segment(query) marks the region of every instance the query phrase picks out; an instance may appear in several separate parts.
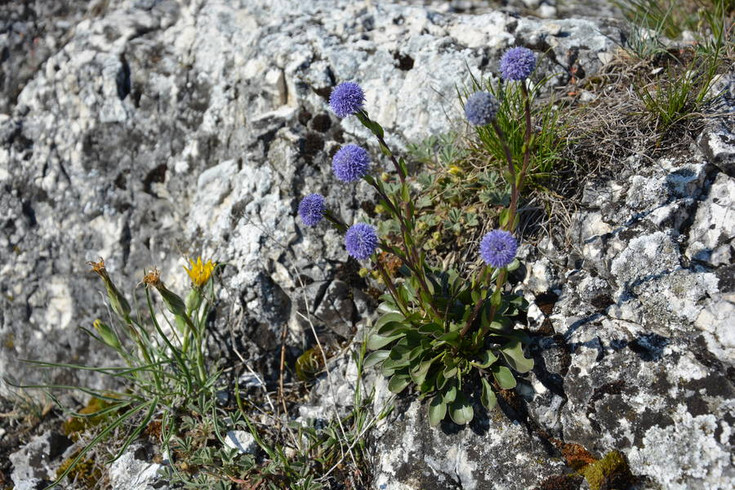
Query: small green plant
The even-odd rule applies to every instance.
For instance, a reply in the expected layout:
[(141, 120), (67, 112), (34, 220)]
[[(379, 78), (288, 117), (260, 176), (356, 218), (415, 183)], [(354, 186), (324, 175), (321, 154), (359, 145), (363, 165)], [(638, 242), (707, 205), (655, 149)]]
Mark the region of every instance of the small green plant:
[[(500, 132), (489, 125), (477, 127), (477, 140), (471, 149), (478, 158), (489, 155), (495, 168), (501, 170), (507, 165), (508, 157), (506, 146), (510, 151), (510, 157), (517, 168), (527, 167), (525, 184), (531, 188), (540, 188), (562, 158), (563, 140), (563, 126), (560, 122), (559, 113), (552, 99), (534, 108), (534, 101), (548, 81), (548, 77), (529, 87), (525, 84), (502, 82), (493, 85), (489, 80), (483, 85), (473, 79), (473, 90), (486, 90), (495, 96), (500, 103), (496, 122)], [(527, 128), (534, 123), (530, 120), (533, 114), (539, 127), (532, 131), (527, 141)], [(467, 94), (460, 94), (460, 99), (465, 100)], [(506, 168), (505, 176), (507, 182), (508, 177)], [(529, 162), (523, 162), (526, 157)]]
[[(203, 405), (212, 398), (217, 374), (205, 361), (206, 318), (212, 304), (213, 292), (212, 273), (216, 265), (211, 262), (193, 261), (187, 271), (193, 284), (185, 300), (167, 288), (160, 278), (160, 273), (155, 269), (147, 273), (143, 279), (147, 309), (135, 313), (127, 299), (110, 277), (103, 260), (97, 262), (90, 262), (92, 269), (103, 281), (112, 313), (110, 324), (98, 320), (93, 323), (93, 331), (82, 327), (83, 331), (99, 344), (113, 350), (125, 365), (120, 367), (93, 367), (78, 365), (28, 361), (40, 367), (85, 370), (111, 377), (124, 386), (124, 391), (99, 391), (82, 387), (55, 385), (27, 386), (22, 388), (41, 388), (50, 391), (61, 389), (76, 390), (93, 397), (88, 407), (78, 412), (69, 412), (72, 418), (64, 424), (72, 437), (87, 429), (94, 429), (95, 435), (59, 472), (54, 486), (67, 476), (76, 472), (80, 464), (85, 465), (89, 454), (98, 444), (119, 433), (125, 434), (122, 440), (116, 442), (117, 449), (116, 458), (158, 418), (163, 424), (162, 433), (170, 434), (182, 406), (194, 411), (193, 404)], [(158, 312), (151, 291), (156, 289), (172, 319)], [(164, 438), (162, 442), (164, 450), (168, 449), (168, 439)]]
[(673, 41), (679, 40), (685, 32), (694, 38), (694, 46), (699, 54), (711, 56), (717, 54), (727, 45), (732, 43), (732, 17), (735, 4), (732, 0), (687, 0), (683, 2), (675, 0), (615, 0), (611, 2), (619, 7), (630, 24), (629, 31), (625, 45), (627, 51), (643, 61), (658, 56), (671, 56), (670, 49), (666, 47)]
[[(658, 143), (665, 137), (671, 128), (686, 120), (698, 117), (706, 104), (716, 96), (711, 90), (717, 75), (731, 62), (732, 50), (732, 19), (734, 3), (730, 0), (694, 0), (681, 3), (670, 0), (626, 0), (613, 2), (618, 5), (631, 23), (630, 35), (626, 43), (628, 51), (636, 56), (647, 73), (642, 73), (633, 88), (652, 121), (659, 136)], [(686, 43), (678, 41), (678, 47), (672, 47), (671, 41), (679, 39), (686, 30), (694, 40)]]
[[(397, 274), (392, 276), (382, 259), (375, 262), (377, 272), (389, 291), (382, 296), (378, 310), (381, 315), (368, 338), (367, 347), (373, 351), (365, 361), (368, 366), (376, 365), (389, 380), (388, 388), (397, 395), (412, 386), (420, 397), (428, 400), (428, 418), (432, 426), (438, 425), (447, 415), (458, 425), (468, 424), (474, 417), (473, 401), (478, 399), (488, 410), (496, 406), (496, 391), (515, 388), (517, 381), (513, 372), (523, 374), (533, 369), (534, 361), (525, 357), (523, 350), (528, 338), (515, 327), (527, 305), (523, 298), (504, 289), (510, 272), (520, 266), (515, 256), (518, 244), (512, 234), (517, 228), (520, 195), (530, 175), (538, 176), (549, 170), (557, 158), (553, 143), (545, 143), (545, 137), (534, 131), (531, 108), (532, 95), (526, 80), (536, 66), (535, 55), (527, 48), (512, 48), (501, 59), (501, 76), (515, 88), (503, 92), (501, 101), (491, 92), (478, 91), (466, 98), (464, 107), (467, 119), (477, 130), (481, 144), (490, 155), (503, 162), (505, 178), (510, 188), (508, 205), (499, 214), (500, 228), (487, 233), (481, 241), (479, 255), (486, 264), (465, 275), (445, 263), (440, 267), (428, 262), (421, 241), (422, 234), (418, 228), (417, 209), (432, 207), (432, 202), (424, 203), (413, 195), (408, 180), (408, 165), (391, 150), (385, 141), (383, 128), (363, 109), (364, 94), (357, 84), (348, 82), (335, 87), (329, 104), (339, 117), (354, 115), (377, 138), (381, 151), (393, 163), (398, 179), (394, 182), (388, 177), (376, 178), (369, 174), (370, 161), (367, 151), (355, 145), (346, 145), (335, 154), (333, 165), (335, 176), (344, 183), (362, 179), (374, 188), (378, 196), (378, 203), (392, 222), (377, 229), (389, 230), (398, 237), (398, 245), (379, 239), (375, 228), (363, 222), (348, 227), (326, 208), (322, 196), (315, 194), (305, 197), (298, 209), (304, 224), (315, 227), (324, 217), (345, 233), (345, 247), (349, 255), (359, 260), (367, 260), (379, 249), (398, 260)], [(449, 212), (444, 227), (450, 229), (462, 220), (462, 215)], [(516, 123), (513, 118), (520, 111), (523, 123)]]
[(697, 54), (694, 60), (683, 66), (678, 64), (674, 66), (670, 65), (653, 80), (636, 88), (636, 92), (656, 124), (656, 129), (662, 136), (673, 126), (687, 119), (697, 116), (708, 101), (712, 100), (714, 96), (711, 91), (721, 61), (716, 54), (711, 56), (704, 56), (702, 60)]
[[(367, 464), (368, 452), (366, 434), (375, 424), (389, 413), (389, 407), (372, 416), (372, 393), (366, 394), (361, 381), (366, 350), (365, 343), (358, 343), (358, 349), (353, 351), (353, 359), (356, 364), (357, 376), (352, 408), (345, 416), (327, 419), (323, 422), (309, 421), (302, 423), (284, 421), (271, 411), (262, 411), (258, 417), (253, 417), (253, 408), (247, 405), (240, 395), (239, 388), (235, 385), (235, 407), (220, 407), (213, 400), (187, 410), (176, 429), (169, 437), (171, 451), (176, 461), (164, 468), (163, 474), (172, 483), (181, 485), (185, 488), (216, 488), (229, 489), (234, 484), (246, 484), (254, 488), (277, 490), (285, 488), (297, 490), (314, 490), (339, 487), (339, 482), (350, 482), (353, 488), (366, 488), (368, 475), (363, 469)], [(224, 435), (228, 430), (244, 431), (253, 436), (259, 450), (242, 454), (224, 444)], [(268, 397), (268, 404), (273, 409), (274, 403)]]

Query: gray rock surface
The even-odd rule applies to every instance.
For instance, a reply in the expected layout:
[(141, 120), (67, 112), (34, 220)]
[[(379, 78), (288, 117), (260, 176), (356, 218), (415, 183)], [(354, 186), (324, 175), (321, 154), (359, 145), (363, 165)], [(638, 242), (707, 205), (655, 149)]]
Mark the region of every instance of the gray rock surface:
[(40, 487), (44, 488), (54, 480), (56, 468), (60, 462), (59, 458), (72, 443), (69, 439), (55, 432), (48, 432), (33, 439), (17, 451), (10, 455), (10, 460), (13, 466), (11, 477), (16, 490), (34, 490)]
[[(159, 266), (164, 281), (175, 290), (187, 287), (182, 255), (205, 255), (226, 263), (223, 299), (233, 306), (223, 318), (242, 343), (212, 347), (234, 349), (265, 361), (286, 322), (296, 351), (310, 337), (300, 328), (294, 279), (331, 282), (335, 277), (334, 262), (348, 259), (337, 234), (330, 230), (305, 232), (293, 216), (300, 195), (320, 191), (348, 223), (355, 220), (369, 194), (365, 186), (334, 186), (327, 159), (340, 143), (367, 136), (351, 119), (340, 122), (327, 111), (326, 99), (334, 83), (354, 79), (364, 86), (372, 116), (381, 121), (397, 146), (447, 129), (459, 112), (454, 88), (492, 71), (503, 49), (516, 43), (548, 51), (539, 72), (564, 74), (569, 52), (592, 73), (614, 46), (603, 27), (586, 20), (543, 21), (495, 11), (479, 15), (440, 13), (424, 7), (376, 2), (307, 1), (294, 10), (291, 1), (194, 2), (124, 0), (90, 9), (68, 32), (68, 36), (21, 86), (17, 97), (0, 118), (0, 179), (6, 191), (0, 197), (3, 284), (0, 371), (20, 379), (33, 372), (15, 361), (20, 358), (99, 363), (105, 355), (75, 328), (107, 315), (101, 304), (99, 283), (84, 263), (102, 256), (120, 287), (130, 295), (146, 267)], [(85, 375), (50, 370), (42, 380), (99, 384)], [(327, 314), (323, 322), (330, 323), (346, 335), (341, 318)], [(308, 309), (318, 310), (324, 293), (317, 293)]]
[(246, 431), (237, 430), (233, 431), (228, 431), (225, 437), (225, 445), (229, 448), (233, 449), (242, 454), (253, 454), (257, 451), (258, 446), (253, 435)]
[(170, 487), (163, 481), (158, 473), (161, 467), (160, 464), (150, 462), (150, 457), (142, 446), (134, 445), (129, 448), (116, 460), (109, 467), (109, 479), (111, 487), (117, 490), (166, 490)]

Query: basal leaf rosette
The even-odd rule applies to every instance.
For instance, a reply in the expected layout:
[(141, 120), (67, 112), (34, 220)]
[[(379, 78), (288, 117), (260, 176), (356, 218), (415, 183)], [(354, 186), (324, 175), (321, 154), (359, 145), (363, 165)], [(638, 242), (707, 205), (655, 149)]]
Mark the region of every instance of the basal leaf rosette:
[(428, 308), (418, 307), (424, 299), (416, 283), (409, 277), (404, 279), (397, 288), (398, 294), (412, 306), (407, 313), (401, 310), (389, 294), (384, 296), (378, 311), (382, 314), (372, 328), (366, 346), (373, 351), (366, 359), (366, 366), (377, 366), (383, 375), (389, 378), (388, 387), (391, 392), (398, 394), (409, 388), (428, 402), (427, 408), (430, 425), (436, 426), (448, 416), (456, 424), (465, 425), (474, 418), (473, 402), (479, 400), (488, 411), (496, 406), (496, 391), (516, 388), (516, 375), (527, 373), (533, 368), (533, 360), (525, 357), (523, 350), (528, 341), (525, 334), (512, 328), (527, 305), (523, 297), (511, 294), (503, 294), (494, 314), (494, 320), (490, 322), (490, 309), (494, 307), (487, 301), (480, 310), (477, 320), (477, 329), (474, 334), (461, 336), (462, 328), (475, 310), (475, 299), (483, 293), (480, 287), (462, 279), (454, 270), (446, 272), (431, 271), (432, 302), (449, 315), (445, 318), (439, 318)]

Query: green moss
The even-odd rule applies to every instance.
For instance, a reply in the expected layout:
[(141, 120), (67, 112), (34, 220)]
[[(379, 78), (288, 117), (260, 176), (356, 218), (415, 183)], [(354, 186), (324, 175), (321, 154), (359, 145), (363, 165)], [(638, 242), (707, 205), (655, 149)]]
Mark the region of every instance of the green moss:
[(308, 381), (313, 380), (316, 375), (323, 367), (323, 361), (319, 347), (315, 347), (305, 351), (297, 360), (295, 366), (295, 372), (297, 377), (302, 381)]
[[(80, 433), (90, 428), (98, 425), (106, 419), (111, 414), (105, 414), (104, 416), (82, 417), (72, 417), (63, 422), (62, 427), (62, 431), (66, 436), (75, 441), (79, 438)], [(92, 397), (86, 406), (78, 412), (82, 415), (91, 415), (110, 407), (112, 405), (110, 402), (94, 397)]]
[[(70, 480), (82, 485), (88, 489), (96, 488), (98, 482), (102, 477), (102, 472), (99, 466), (91, 459), (83, 459), (74, 466), (70, 471), (67, 476)], [(56, 478), (60, 478), (71, 465), (79, 453), (77, 452), (61, 464), (57, 471)]]
[(618, 451), (611, 451), (600, 460), (585, 467), (582, 472), (589, 485), (592, 490), (600, 490), (600, 488), (627, 488), (634, 483), (635, 479), (631, 472), (627, 461), (624, 455)]

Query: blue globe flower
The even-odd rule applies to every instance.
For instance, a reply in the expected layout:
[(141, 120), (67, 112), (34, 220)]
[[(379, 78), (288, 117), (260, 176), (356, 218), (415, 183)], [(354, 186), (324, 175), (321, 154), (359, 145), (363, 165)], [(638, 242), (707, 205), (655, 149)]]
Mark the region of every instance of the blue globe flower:
[(322, 220), (326, 209), (324, 197), (319, 194), (311, 194), (304, 197), (300, 203), (298, 209), (299, 216), (300, 216), (303, 223), (308, 226), (314, 226)]
[(501, 76), (506, 80), (511, 80), (518, 81), (526, 79), (534, 71), (536, 64), (536, 59), (534, 54), (530, 49), (523, 47), (510, 48), (501, 58), (500, 63), (500, 68)]
[(349, 228), (345, 235), (345, 246), (349, 255), (359, 260), (363, 260), (367, 259), (374, 253), (378, 246), (379, 241), (375, 228), (365, 223), (357, 223)]
[(335, 154), (333, 158), (333, 170), (336, 177), (343, 182), (352, 182), (358, 180), (368, 173), (370, 165), (370, 157), (367, 151), (361, 147), (353, 144), (348, 144), (339, 149)]
[(332, 110), (338, 117), (343, 118), (356, 113), (362, 108), (365, 100), (364, 94), (361, 88), (358, 84), (351, 82), (344, 82), (335, 87), (332, 92), (330, 97), (329, 104)]
[(499, 109), (499, 102), (490, 92), (478, 91), (468, 97), (465, 104), (465, 114), (467, 119), (472, 125), (479, 126), (483, 126), (491, 123), (495, 118)]
[(514, 260), (518, 246), (517, 242), (511, 233), (503, 230), (493, 230), (485, 235), (481, 241), (480, 248), (480, 255), (487, 264), (495, 268), (502, 268), (507, 266)]

